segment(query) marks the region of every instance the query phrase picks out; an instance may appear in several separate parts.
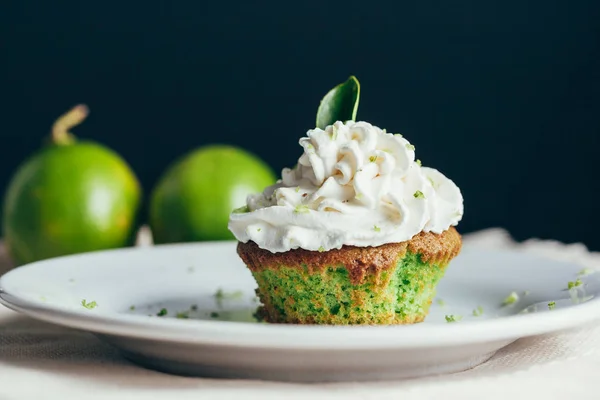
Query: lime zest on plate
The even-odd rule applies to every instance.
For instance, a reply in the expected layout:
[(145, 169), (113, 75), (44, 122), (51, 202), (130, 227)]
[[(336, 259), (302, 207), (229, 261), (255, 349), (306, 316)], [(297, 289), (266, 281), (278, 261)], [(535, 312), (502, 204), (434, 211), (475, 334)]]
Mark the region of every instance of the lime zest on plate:
[(166, 308), (162, 308), (156, 315), (160, 317), (166, 316), (168, 314), (168, 310)]
[(84, 307), (88, 309), (93, 309), (97, 307), (97, 305), (96, 301), (87, 302), (85, 299), (82, 299), (81, 304)]
[(461, 320), (462, 320), (463, 317), (460, 315), (446, 315), (445, 318), (446, 322), (449, 323), (457, 322)]
[(519, 295), (514, 291), (513, 291), (503, 300), (502, 305), (503, 306), (508, 306), (516, 303), (519, 299)]
[(483, 315), (484, 311), (483, 307), (481, 306), (479, 306), (473, 310), (472, 315), (476, 317)]
[(220, 288), (215, 292), (214, 297), (218, 300), (225, 300), (238, 299), (242, 297), (244, 293), (240, 290), (239, 290), (227, 293)]
[(577, 276), (582, 277), (580, 276), (585, 276), (593, 274), (598, 271), (589, 268), (584, 268), (578, 272)]
[(189, 319), (189, 311), (182, 311), (184, 312), (180, 312), (176, 313), (176, 318), (179, 319)]

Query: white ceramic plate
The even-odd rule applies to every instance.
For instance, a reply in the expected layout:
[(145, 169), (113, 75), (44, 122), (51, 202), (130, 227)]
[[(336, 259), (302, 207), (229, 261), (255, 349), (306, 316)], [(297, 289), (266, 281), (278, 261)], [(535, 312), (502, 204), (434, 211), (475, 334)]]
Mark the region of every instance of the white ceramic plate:
[[(513, 250), (481, 250), (465, 245), (461, 255), (452, 262), (438, 289), (438, 296), (445, 304), (434, 303), (430, 314), (424, 323), (410, 326), (303, 326), (256, 323), (252, 316), (257, 304), (254, 295), (255, 281), (236, 254), (234, 242), (221, 242), (150, 247), (91, 253), (43, 261), (13, 270), (0, 279), (0, 301), (11, 308), (39, 319), (92, 332), (121, 350), (125, 357), (147, 367), (177, 374), (205, 376), (305, 381), (370, 380), (411, 377), (465, 370), (486, 361), (499, 349), (519, 338), (574, 327), (600, 317), (600, 301), (595, 298), (600, 292), (600, 274), (581, 276), (583, 286), (567, 291), (568, 281), (575, 281), (582, 268), (575, 264), (547, 260)], [(515, 290), (520, 300), (510, 306), (501, 306), (502, 300)], [(464, 316), (459, 322), (447, 323), (444, 315)], [(81, 305), (84, 299), (87, 304), (95, 300), (97, 306), (91, 310)], [(483, 316), (471, 315), (478, 306), (483, 307)], [(547, 303), (556, 301), (556, 308), (549, 311)], [(158, 316), (164, 308), (167, 315)]]

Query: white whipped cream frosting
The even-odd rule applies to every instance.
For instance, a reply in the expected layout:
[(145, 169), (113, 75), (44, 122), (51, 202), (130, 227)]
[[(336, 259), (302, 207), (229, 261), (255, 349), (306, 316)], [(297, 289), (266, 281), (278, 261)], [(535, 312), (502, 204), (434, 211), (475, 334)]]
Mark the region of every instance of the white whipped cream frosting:
[(459, 189), (452, 181), (433, 168), (422, 167), (415, 159), (414, 146), (400, 135), (389, 133), (366, 122), (349, 121), (345, 123), (338, 122), (324, 129), (312, 129), (299, 142), (304, 151), (295, 168), (283, 168), (281, 180), (261, 193), (248, 196), (247, 206), (233, 212), (230, 217), (229, 228), (240, 242), (254, 241), (259, 247), (275, 253), (298, 248), (314, 251), (326, 251), (348, 245), (367, 247), (408, 240), (421, 231), (440, 233), (457, 224), (463, 216), (463, 198)]

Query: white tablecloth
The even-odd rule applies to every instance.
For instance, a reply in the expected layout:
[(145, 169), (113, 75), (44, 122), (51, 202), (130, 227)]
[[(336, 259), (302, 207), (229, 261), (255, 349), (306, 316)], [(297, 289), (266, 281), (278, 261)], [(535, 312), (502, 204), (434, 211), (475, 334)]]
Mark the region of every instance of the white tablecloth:
[[(178, 377), (143, 369), (121, 358), (116, 350), (100, 341), (90, 334), (35, 321), (0, 306), (0, 400), (21, 399), (144, 399), (194, 400), (205, 399), (298, 399), (302, 398), (353, 399), (381, 399), (385, 398), (418, 399), (578, 399), (600, 399), (600, 323), (573, 331), (522, 339), (500, 351), (488, 362), (471, 370), (455, 374), (421, 379), (391, 382), (324, 384), (293, 384), (257, 381), (225, 380)], [(600, 254), (588, 252), (583, 245), (563, 245), (558, 243), (531, 240), (519, 245), (531, 251), (555, 258), (578, 259), (584, 266), (600, 269)], [(484, 246), (517, 246), (503, 230), (488, 230), (469, 236), (464, 239)], [(142, 237), (142, 242), (147, 244), (147, 238)], [(4, 257), (0, 248), (0, 260)]]

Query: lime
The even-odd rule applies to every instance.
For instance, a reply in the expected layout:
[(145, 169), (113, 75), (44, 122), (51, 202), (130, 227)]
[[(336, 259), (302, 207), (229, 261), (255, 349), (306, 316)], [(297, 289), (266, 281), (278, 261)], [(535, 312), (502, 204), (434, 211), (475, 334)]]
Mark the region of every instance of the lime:
[(15, 264), (19, 265), (56, 256), (121, 247), (132, 244), (136, 227), (136, 218), (141, 196), (141, 190), (137, 178), (122, 158), (111, 150), (97, 143), (76, 140), (67, 130), (84, 120), (88, 113), (87, 107), (79, 105), (57, 120), (53, 129), (50, 143), (23, 163), (11, 179), (5, 198), (3, 210), (3, 227), (6, 246)]
[(150, 224), (155, 243), (166, 243), (232, 239), (233, 235), (229, 231), (227, 227), (229, 215), (233, 209), (244, 205), (248, 194), (259, 192), (276, 181), (273, 172), (261, 159), (240, 148), (222, 145), (211, 145), (193, 151), (174, 163), (159, 181), (151, 196), (150, 203)]

